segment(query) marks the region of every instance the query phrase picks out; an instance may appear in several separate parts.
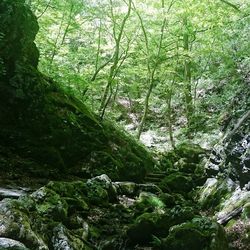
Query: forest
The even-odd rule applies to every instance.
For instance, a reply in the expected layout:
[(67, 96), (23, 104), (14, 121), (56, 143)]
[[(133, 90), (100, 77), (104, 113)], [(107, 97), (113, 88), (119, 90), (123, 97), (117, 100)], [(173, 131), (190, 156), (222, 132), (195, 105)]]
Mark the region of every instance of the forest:
[(250, 250), (250, 2), (245, 0), (0, 0), (0, 249), (7, 250), (207, 250)]

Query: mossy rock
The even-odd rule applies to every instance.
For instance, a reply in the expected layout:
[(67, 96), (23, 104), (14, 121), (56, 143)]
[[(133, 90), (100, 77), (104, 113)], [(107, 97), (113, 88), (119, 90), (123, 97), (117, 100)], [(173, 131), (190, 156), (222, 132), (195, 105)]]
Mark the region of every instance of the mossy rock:
[(140, 244), (151, 243), (153, 236), (160, 237), (165, 237), (168, 235), (170, 227), (177, 224), (185, 222), (192, 219), (195, 215), (194, 210), (190, 207), (185, 207), (177, 206), (170, 210), (163, 210), (143, 213), (143, 214), (138, 216), (133, 224), (129, 228), (127, 232), (128, 237), (132, 244), (138, 243)]
[(132, 244), (140, 244), (149, 243), (152, 239), (152, 235), (156, 232), (157, 226), (157, 222), (159, 221), (160, 215), (156, 213), (145, 213), (136, 218), (136, 219), (135, 223), (131, 225), (127, 232), (127, 235)]
[(160, 209), (164, 209), (165, 207), (165, 205), (163, 201), (156, 195), (151, 193), (145, 192), (141, 192), (139, 195), (139, 197), (134, 206), (135, 206), (136, 209), (141, 212), (152, 212), (155, 210)]
[(91, 250), (91, 248), (85, 244), (81, 238), (74, 235), (65, 227), (61, 224), (58, 224), (53, 230), (52, 245), (52, 249), (56, 250), (71, 249), (78, 250), (76, 249), (87, 250)]
[(120, 195), (133, 196), (135, 195), (138, 188), (138, 185), (137, 184), (133, 182), (128, 182), (128, 181), (126, 182), (115, 182), (114, 184), (117, 190), (117, 193)]
[[(22, 201), (9, 199), (5, 199), (0, 202), (0, 218), (1, 224), (0, 237), (9, 238), (14, 240), (19, 241), (24, 244), (27, 248), (32, 249), (42, 249), (47, 250), (49, 249), (46, 244), (42, 235), (37, 234), (36, 230), (35, 223), (32, 223), (32, 217), (31, 219), (33, 213), (30, 214), (29, 211), (24, 208)], [(39, 216), (35, 219), (40, 221), (42, 220)]]
[(71, 214), (76, 211), (85, 212), (89, 210), (89, 207), (85, 200), (82, 198), (74, 198), (66, 197), (63, 199), (67, 202), (68, 206), (68, 214)]
[(187, 222), (174, 226), (170, 229), (168, 237), (163, 240), (162, 249), (171, 250), (177, 250), (181, 249), (186, 250), (227, 250), (228, 246), (225, 233), (222, 227), (217, 223), (207, 218), (203, 217), (197, 217), (191, 221)]
[(55, 221), (65, 221), (67, 217), (68, 211), (68, 205), (66, 201), (55, 192), (47, 187), (43, 187), (31, 194), (31, 196), (34, 200), (36, 203), (36, 210), (39, 215), (47, 217), (52, 219)]
[(172, 221), (171, 223), (172, 225), (179, 224), (192, 219), (194, 216), (198, 214), (198, 212), (194, 207), (182, 205), (176, 205), (171, 209), (169, 213), (171, 216)]
[(85, 182), (83, 181), (73, 181), (69, 182), (57, 181), (51, 181), (45, 186), (54, 191), (61, 196), (64, 197), (75, 198), (73, 197), (78, 198), (85, 197), (87, 193), (87, 187)]
[(165, 177), (161, 182), (159, 186), (163, 191), (167, 191), (170, 190), (173, 192), (181, 193), (185, 194), (191, 191), (194, 186), (193, 181), (191, 177), (185, 174), (178, 172), (177, 173), (173, 173)]
[(199, 146), (200, 145), (189, 143), (181, 143), (176, 147), (175, 152), (178, 156), (180, 158), (186, 158), (188, 163), (199, 163), (201, 159), (201, 156), (205, 154), (207, 152)]
[(87, 195), (90, 201), (94, 203), (94, 204), (102, 203), (112, 202), (117, 200), (117, 191), (115, 185), (114, 186), (110, 178), (105, 174), (98, 176), (88, 180), (86, 183), (87, 191)]
[(12, 240), (13, 239), (4, 238), (0, 237), (0, 249), (3, 250), (29, 250), (25, 245), (18, 241)]
[(201, 206), (203, 208), (209, 208), (216, 209), (222, 202), (226, 197), (230, 197), (235, 188), (235, 184), (229, 179), (217, 178), (219, 179), (213, 178), (208, 178), (206, 182), (203, 187), (199, 190), (199, 198), (198, 202)]
[(247, 203), (243, 206), (242, 217), (244, 220), (249, 220), (250, 218), (250, 202)]
[(170, 206), (170, 208), (174, 206), (175, 204), (175, 200), (174, 196), (170, 195), (172, 194), (166, 193), (161, 193), (159, 196), (160, 200), (162, 200), (162, 201), (165, 205), (165, 206), (169, 208)]

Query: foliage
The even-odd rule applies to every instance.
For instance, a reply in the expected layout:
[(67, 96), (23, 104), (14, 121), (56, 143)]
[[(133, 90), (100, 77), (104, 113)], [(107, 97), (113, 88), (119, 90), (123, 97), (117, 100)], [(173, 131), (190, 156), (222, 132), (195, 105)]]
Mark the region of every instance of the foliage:
[[(78, 0), (62, 1), (54, 0), (42, 1), (34, 0), (29, 2), (39, 19), (40, 31), (37, 37), (37, 43), (41, 51), (40, 70), (55, 77), (66, 90), (72, 92), (80, 98), (97, 113), (102, 110), (102, 117), (106, 111), (114, 119), (126, 119), (125, 124), (129, 122), (130, 113), (134, 114), (136, 118), (132, 121), (138, 129), (139, 135), (151, 126), (156, 127), (161, 126), (157, 120), (149, 118), (156, 115), (167, 124), (172, 146), (175, 147), (174, 138), (174, 130), (179, 127), (185, 128), (187, 135), (196, 131), (216, 128), (217, 117), (227, 101), (231, 99), (240, 84), (244, 84), (249, 78), (249, 42), (250, 5), (246, 0), (224, 1), (195, 0), (189, 1), (147, 1), (138, 0), (128, 1), (118, 0), (92, 1), (88, 0), (82, 1)], [(129, 100), (129, 106), (123, 106), (128, 117), (124, 116), (120, 102)], [(183, 122), (179, 124), (178, 119), (184, 117)], [(211, 122), (206, 122), (211, 118)]]

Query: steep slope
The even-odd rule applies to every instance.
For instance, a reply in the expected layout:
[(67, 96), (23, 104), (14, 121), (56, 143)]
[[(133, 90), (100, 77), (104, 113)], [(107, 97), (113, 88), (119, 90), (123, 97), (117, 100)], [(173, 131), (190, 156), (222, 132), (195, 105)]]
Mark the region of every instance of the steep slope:
[(35, 36), (38, 30), (38, 26), (36, 18), (22, 0), (3, 0), (0, 4), (0, 21), (1, 25), (0, 36), (0, 97), (0, 171), (6, 175), (6, 170), (17, 177), (19, 174), (51, 177), (70, 173), (79, 176), (100, 174), (106, 172), (112, 179), (128, 179), (138, 181), (142, 179), (147, 171), (153, 167), (153, 159), (145, 149), (114, 126), (105, 122), (99, 121), (97, 117), (87, 109), (83, 103), (70, 94), (62, 90), (57, 83), (41, 74), (37, 69), (39, 53), (34, 42)]

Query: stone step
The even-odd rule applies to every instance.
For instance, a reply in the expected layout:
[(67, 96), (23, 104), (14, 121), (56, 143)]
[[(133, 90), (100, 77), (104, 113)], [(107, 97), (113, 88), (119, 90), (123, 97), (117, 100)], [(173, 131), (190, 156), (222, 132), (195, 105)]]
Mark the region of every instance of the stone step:
[(145, 181), (147, 182), (154, 183), (158, 183), (162, 181), (162, 178), (152, 177), (145, 177)]
[(152, 177), (155, 178), (153, 177), (158, 178), (164, 178), (168, 175), (160, 173), (159, 173), (151, 173), (146, 176), (147, 177)]
[(169, 172), (165, 171), (154, 171), (156, 172), (152, 172), (152, 174), (160, 174), (165, 175)]

